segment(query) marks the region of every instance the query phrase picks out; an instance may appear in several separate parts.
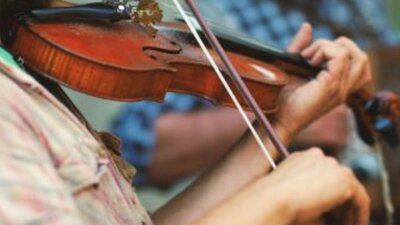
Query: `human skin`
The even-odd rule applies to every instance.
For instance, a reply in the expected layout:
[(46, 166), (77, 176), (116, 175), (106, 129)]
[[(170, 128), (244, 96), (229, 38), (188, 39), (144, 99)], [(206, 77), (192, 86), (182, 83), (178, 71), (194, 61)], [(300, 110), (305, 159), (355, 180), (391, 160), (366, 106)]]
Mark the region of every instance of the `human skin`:
[[(319, 216), (344, 203), (351, 199), (347, 204), (355, 208), (356, 212), (345, 214), (340, 218), (341, 224), (368, 224), (369, 201), (365, 189), (357, 182), (352, 171), (348, 168), (339, 165), (335, 159), (324, 156), (322, 151), (318, 149), (311, 149), (301, 153), (295, 153), (288, 159), (281, 164), (278, 169), (269, 175), (260, 179), (231, 198), (212, 210), (194, 224), (219, 224), (217, 225), (230, 224), (269, 224), (280, 225), (305, 223), (310, 224), (323, 224), (322, 220)], [(239, 216), (220, 217), (221, 214)]]
[[(253, 185), (271, 190), (275, 193), (284, 193), (295, 198), (308, 190), (300, 188), (300, 192), (294, 190), (293, 187), (311, 184), (300, 179), (301, 176), (309, 173), (305, 171), (297, 175), (299, 179), (292, 180), (288, 179), (287, 185), (280, 186), (267, 182), (256, 184), (259, 180), (266, 179), (265, 175), (272, 168), (266, 162), (253, 139), (247, 134), (242, 140), (235, 145), (231, 152), (215, 165), (188, 189), (156, 213), (154, 217), (157, 224), (190, 224), (197, 220), (199, 224), (213, 224), (213, 221), (218, 221), (223, 225), (225, 221), (231, 221), (234, 210), (243, 208), (241, 202), (251, 201), (242, 196), (247, 196), (255, 201), (264, 198), (255, 190), (259, 188), (252, 189)], [(312, 31), (310, 25), (304, 25), (290, 48), (291, 51), (300, 53), (314, 64), (327, 62), (327, 70), (320, 73), (316, 79), (305, 84), (296, 89), (282, 101), (281, 109), (273, 121), (273, 126), (283, 142), (288, 145), (297, 133), (320, 116), (345, 101), (347, 95), (364, 86), (371, 78), (368, 57), (350, 41), (344, 38), (331, 42), (323, 40), (310, 44)], [(345, 202), (351, 203), (351, 210), (345, 210), (345, 218), (351, 222), (346, 224), (366, 224), (369, 216), (368, 209), (369, 201), (365, 191), (357, 181), (349, 170), (339, 166), (333, 171), (347, 171), (338, 173), (340, 177), (344, 176), (351, 180), (343, 191), (327, 183), (320, 186), (320, 190), (312, 191), (316, 196), (309, 196), (310, 205), (297, 204), (291, 203), (296, 213), (282, 214), (278, 207), (274, 209), (264, 208), (253, 209), (253, 205), (258, 206), (261, 202), (248, 202), (250, 212), (246, 214), (245, 221), (252, 221), (256, 224), (278, 215), (279, 218), (288, 216), (290, 219), (281, 223), (288, 224), (312, 221), (318, 221), (324, 213), (330, 212)], [(285, 180), (283, 173), (272, 180)], [(296, 163), (292, 163), (293, 168), (285, 167), (289, 170), (296, 170)], [(266, 137), (265, 141), (269, 149), (273, 149)], [(303, 215), (311, 215), (305, 218), (298, 218), (299, 212)], [(331, 195), (321, 196), (324, 192), (335, 193)], [(321, 211), (315, 210), (316, 206), (321, 207)], [(272, 153), (277, 158), (277, 152)], [(231, 200), (239, 197), (241, 200)], [(289, 204), (286, 199), (284, 205)], [(259, 198), (251, 197), (249, 196), (259, 196)], [(268, 197), (268, 191), (265, 192)]]
[[(269, 176), (264, 176), (271, 168), (261, 156), (249, 134), (244, 137), (221, 162), (203, 176), (191, 187), (157, 213), (154, 217), (156, 224), (230, 224), (234, 218), (233, 213), (244, 212), (244, 217), (233, 220), (235, 224), (249, 223), (254, 224), (264, 224), (269, 221), (279, 224), (301, 223), (311, 221), (319, 221), (324, 213), (330, 212), (335, 209), (340, 209), (345, 204), (347, 210), (343, 211), (343, 224), (367, 224), (369, 202), (364, 190), (349, 170), (336, 164), (334, 160), (324, 157), (319, 150), (312, 150), (294, 155), (280, 165), (279, 169)], [(291, 47), (299, 52), (313, 64), (327, 63), (327, 71), (323, 71), (316, 79), (298, 88), (283, 100), (282, 107), (274, 119), (273, 124), (278, 134), (284, 143), (288, 144), (299, 131), (317, 118), (344, 101), (349, 94), (363, 86), (370, 78), (368, 61), (363, 53), (349, 40), (342, 38), (334, 42), (320, 41), (310, 45), (311, 29), (309, 25), (304, 25), (297, 39)], [(317, 176), (321, 171), (328, 179), (321, 179), (321, 182), (308, 182)], [(277, 196), (273, 198), (272, 193), (276, 194), (278, 189), (288, 197)], [(265, 206), (265, 201), (270, 199), (275, 201), (269, 204), (279, 207)], [(289, 211), (281, 212), (280, 206), (284, 207), (288, 206)], [(266, 136), (265, 141), (270, 149), (273, 149)], [(244, 202), (248, 207), (242, 212)], [(342, 188), (337, 188), (337, 184), (341, 184)], [(272, 156), (277, 157), (275, 150)], [(324, 196), (319, 195), (324, 191)], [(306, 199), (308, 204), (303, 204)]]
[[(161, 186), (166, 186), (181, 178), (203, 170), (220, 159), (246, 131), (247, 127), (243, 120), (236, 110), (222, 108), (202, 112), (186, 114), (167, 114), (161, 117), (156, 123), (156, 134), (157, 138), (152, 162), (148, 169), (148, 175), (151, 183)], [(299, 138), (295, 141), (296, 145), (305, 148), (312, 146), (318, 146), (325, 149), (334, 150), (333, 153), (344, 146), (347, 136), (346, 117), (342, 106), (341, 108), (330, 112), (311, 126), (301, 132)], [(62, 7), (73, 6), (71, 2), (58, 0), (49, 2), (50, 7)], [(324, 128), (328, 126), (332, 128), (329, 131)], [(333, 125), (329, 122), (333, 120), (336, 121)], [(173, 167), (166, 165), (176, 165)], [(252, 119), (254, 117), (249, 114)]]
[[(148, 176), (151, 183), (158, 186), (167, 186), (182, 178), (199, 172), (214, 164), (224, 156), (248, 129), (238, 111), (230, 108), (216, 108), (212, 109), (189, 113), (168, 113), (160, 117), (156, 122), (155, 130), (156, 134), (156, 141), (152, 161), (147, 171)], [(304, 130), (295, 138), (293, 146), (303, 149), (315, 146), (321, 147), (324, 151), (330, 155), (337, 155), (340, 149), (344, 147), (348, 137), (347, 116), (347, 107), (343, 105), (336, 108), (313, 123)], [(249, 113), (249, 117), (254, 121), (254, 116)]]

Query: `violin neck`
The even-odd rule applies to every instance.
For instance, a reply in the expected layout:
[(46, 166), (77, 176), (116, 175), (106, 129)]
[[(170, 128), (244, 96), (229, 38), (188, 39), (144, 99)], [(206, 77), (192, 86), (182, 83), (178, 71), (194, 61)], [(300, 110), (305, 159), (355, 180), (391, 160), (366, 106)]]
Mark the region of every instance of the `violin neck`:
[[(284, 65), (284, 70), (289, 73), (294, 73), (298, 75), (309, 77), (315, 77), (321, 69), (313, 67), (303, 58), (299, 55), (289, 53), (277, 47), (265, 43), (236, 30), (211, 21), (207, 21), (215, 35), (219, 38), (222, 45), (225, 49), (239, 53), (265, 62), (276, 63), (280, 63)], [(166, 9), (167, 15), (172, 13), (174, 15), (170, 18), (176, 20), (183, 22), (183, 20), (175, 8), (170, 5), (160, 2), (164, 9)], [(186, 13), (192, 20), (196, 21), (192, 13), (187, 11)], [(196, 27), (204, 40), (206, 40), (200, 27)], [(298, 73), (299, 70), (301, 74)]]
[(227, 49), (265, 62), (269, 62), (277, 65), (286, 72), (306, 78), (314, 78), (322, 68), (317, 67), (313, 67), (303, 58), (299, 55), (295, 54), (291, 54), (274, 46), (262, 43), (246, 35), (236, 32), (225, 32), (220, 30), (222, 29), (217, 29), (216, 35), (218, 36), (221, 41), (223, 46)]

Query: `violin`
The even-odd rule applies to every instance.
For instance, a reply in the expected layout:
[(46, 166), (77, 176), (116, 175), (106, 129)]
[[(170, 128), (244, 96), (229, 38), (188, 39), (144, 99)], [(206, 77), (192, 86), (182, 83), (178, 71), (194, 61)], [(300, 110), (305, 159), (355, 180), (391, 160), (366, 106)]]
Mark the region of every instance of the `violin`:
[[(92, 10), (99, 5), (82, 6), (82, 8), (72, 6), (73, 12), (66, 9), (34, 10), (29, 17), (21, 17), (11, 31), (10, 40), (7, 40), (7, 48), (17, 56), (22, 58), (27, 68), (50, 79), (74, 89), (97, 97), (122, 101), (132, 101), (145, 100), (162, 101), (167, 91), (196, 95), (207, 99), (218, 105), (233, 106), (233, 102), (224, 89), (204, 55), (197, 45), (186, 24), (179, 21), (161, 23), (157, 25), (158, 33), (155, 38), (149, 37), (148, 32), (141, 26), (126, 20), (127, 15), (102, 5), (99, 11)], [(217, 32), (217, 36), (227, 50), (228, 55), (257, 103), (266, 115), (274, 114), (279, 106), (279, 97), (289, 81), (289, 74), (311, 79), (323, 68), (313, 68), (299, 56), (290, 54), (275, 48), (252, 40), (232, 32)], [(389, 143), (395, 145), (398, 141), (393, 135), (395, 128), (394, 121), (400, 116), (400, 104), (396, 95), (389, 93), (374, 95), (365, 89), (353, 94), (349, 100), (349, 105), (355, 110), (359, 129), (362, 139), (371, 145), (376, 140), (373, 133), (377, 131), (383, 135)], [(243, 108), (250, 109), (237, 89), (233, 88)], [(217, 59), (218, 66), (226, 77), (228, 72), (222, 61)], [(91, 13), (92, 20), (83, 19), (88, 9)]]
[[(15, 29), (16, 34), (15, 39), (8, 47), (15, 54), (23, 58), (27, 67), (78, 91), (102, 98), (123, 101), (149, 100), (162, 101), (167, 91), (192, 94), (208, 99), (218, 105), (232, 106), (232, 102), (220, 83), (214, 72), (200, 50), (187, 39), (188, 32), (181, 33), (178, 28), (182, 23), (160, 24), (160, 31), (156, 38), (150, 38), (142, 27), (128, 21), (122, 21), (117, 23), (93, 22), (83, 22), (42, 23), (29, 19)], [(288, 82), (288, 78), (285, 72), (276, 67), (256, 59), (232, 52), (227, 53), (235, 63), (245, 81), (265, 113), (273, 113), (277, 108), (277, 99), (282, 89)]]

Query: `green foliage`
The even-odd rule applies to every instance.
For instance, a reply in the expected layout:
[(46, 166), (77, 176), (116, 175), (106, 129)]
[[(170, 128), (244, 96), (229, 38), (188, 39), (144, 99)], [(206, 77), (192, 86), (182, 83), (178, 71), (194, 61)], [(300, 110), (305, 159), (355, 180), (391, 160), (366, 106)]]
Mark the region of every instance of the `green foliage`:
[(394, 23), (397, 29), (400, 31), (400, 15), (399, 10), (400, 12), (400, 1), (398, 0), (386, 0), (387, 2), (388, 7), (390, 15), (390, 17)]

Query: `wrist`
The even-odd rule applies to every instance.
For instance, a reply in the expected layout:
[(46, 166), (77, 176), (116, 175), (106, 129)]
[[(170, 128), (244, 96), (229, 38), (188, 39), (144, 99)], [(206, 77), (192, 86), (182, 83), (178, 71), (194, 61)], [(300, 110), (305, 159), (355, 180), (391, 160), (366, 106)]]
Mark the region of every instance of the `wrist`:
[(298, 127), (291, 125), (286, 122), (274, 122), (273, 125), (273, 127), (275, 131), (284, 145), (286, 146), (290, 144), (300, 129)]

